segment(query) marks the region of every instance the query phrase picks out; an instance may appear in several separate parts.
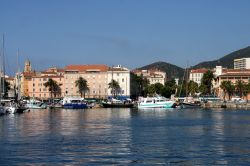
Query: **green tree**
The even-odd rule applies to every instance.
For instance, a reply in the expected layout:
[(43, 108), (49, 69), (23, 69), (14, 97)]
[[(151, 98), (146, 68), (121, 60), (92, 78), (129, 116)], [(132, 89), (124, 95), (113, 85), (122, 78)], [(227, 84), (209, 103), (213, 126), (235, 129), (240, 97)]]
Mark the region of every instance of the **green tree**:
[(147, 95), (150, 96), (154, 96), (156, 92), (155, 86), (156, 85), (152, 84), (148, 86), (147, 89)]
[(55, 97), (61, 93), (61, 89), (59, 84), (54, 80), (50, 78), (47, 82), (44, 83), (44, 85), (47, 89), (48, 86), (49, 89), (51, 98), (52, 98), (54, 94), (54, 98)]
[(162, 95), (162, 91), (164, 87), (165, 86), (160, 83), (156, 83), (154, 84), (153, 84), (155, 89), (155, 93), (158, 94)]
[(245, 82), (244, 86), (243, 90), (244, 88), (243, 92), (243, 96), (247, 97), (247, 96), (250, 92), (250, 82), (249, 82), (246, 84)]
[(89, 89), (88, 84), (87, 86), (87, 82), (84, 78), (80, 77), (75, 81), (75, 86), (78, 87), (78, 91), (80, 94), (82, 98), (83, 95), (85, 99), (85, 95), (86, 93)]
[(235, 90), (238, 96), (239, 95), (241, 98), (243, 96), (244, 88), (246, 88), (246, 84), (241, 80), (237, 80), (235, 86)]
[(111, 92), (114, 97), (116, 97), (120, 91), (121, 90), (120, 86), (118, 82), (112, 79), (110, 83), (108, 84), (110, 89), (111, 89)]
[(165, 83), (163, 90), (162, 88), (162, 92), (161, 95), (165, 97), (170, 98), (172, 94), (176, 94), (176, 91), (177, 87), (176, 83), (174, 79), (170, 80)]
[(230, 100), (232, 95), (233, 95), (234, 91), (235, 91), (235, 87), (232, 83), (231, 81), (222, 81), (221, 85), (220, 86), (223, 90), (224, 94), (223, 99), (225, 100), (226, 93), (228, 95), (228, 99)]
[(212, 82), (215, 78), (212, 71), (210, 70), (209, 70), (205, 73), (204, 74), (201, 80), (201, 86), (200, 84), (201, 88), (200, 86), (201, 93), (205, 95), (209, 95), (211, 94), (212, 86)]
[(188, 87), (188, 94), (191, 94), (193, 97), (195, 94), (196, 93), (200, 90), (199, 89), (198, 83), (195, 82), (191, 80), (190, 82), (189, 80)]

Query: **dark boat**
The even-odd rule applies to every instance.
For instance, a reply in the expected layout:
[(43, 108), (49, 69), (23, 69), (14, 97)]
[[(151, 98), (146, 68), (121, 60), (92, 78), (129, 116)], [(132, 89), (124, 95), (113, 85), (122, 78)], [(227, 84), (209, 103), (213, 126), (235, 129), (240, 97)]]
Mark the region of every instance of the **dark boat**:
[(104, 108), (130, 108), (134, 107), (134, 103), (131, 103), (133, 102), (127, 100), (123, 101), (115, 99), (110, 99), (112, 100), (104, 101), (101, 103)]
[(181, 103), (180, 104), (181, 108), (200, 108), (201, 107), (201, 103), (193, 103), (183, 102)]

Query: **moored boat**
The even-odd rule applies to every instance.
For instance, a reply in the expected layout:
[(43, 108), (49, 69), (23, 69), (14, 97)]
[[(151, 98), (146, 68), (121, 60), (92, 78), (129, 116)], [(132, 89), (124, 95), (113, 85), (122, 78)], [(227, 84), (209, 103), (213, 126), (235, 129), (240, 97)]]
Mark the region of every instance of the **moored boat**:
[(180, 107), (183, 108), (197, 108), (201, 107), (201, 102), (197, 99), (192, 98), (194, 97), (185, 97), (183, 102), (180, 103)]
[(46, 109), (47, 107), (47, 105), (41, 101), (33, 99), (30, 100), (29, 99), (25, 105), (25, 108), (34, 109)]
[(131, 100), (120, 100), (112, 98), (112, 99), (104, 101), (101, 103), (103, 107), (108, 108), (130, 108), (134, 107), (134, 102), (133, 104)]
[(88, 108), (87, 104), (84, 100), (84, 98), (74, 97), (64, 97), (63, 100), (62, 104), (63, 108), (68, 109), (83, 109)]
[(143, 98), (145, 97), (139, 98), (138, 105), (137, 105), (139, 109), (150, 108), (174, 108), (176, 104), (175, 103), (175, 102), (164, 97), (160, 96), (155, 96), (157, 97), (149, 97)]

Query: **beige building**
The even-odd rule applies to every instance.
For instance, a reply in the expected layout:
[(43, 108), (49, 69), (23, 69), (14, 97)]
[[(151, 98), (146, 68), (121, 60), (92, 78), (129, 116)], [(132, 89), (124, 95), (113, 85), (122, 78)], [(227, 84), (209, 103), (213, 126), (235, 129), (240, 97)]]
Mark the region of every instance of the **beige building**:
[(80, 92), (79, 94), (78, 89), (75, 85), (75, 81), (80, 77), (84, 78), (87, 82), (89, 90), (85, 95), (86, 98), (105, 98), (107, 97), (108, 87), (107, 70), (108, 72), (109, 67), (105, 65), (70, 65), (65, 67), (64, 80), (64, 86), (63, 95), (66, 96), (80, 96)]
[[(248, 83), (250, 79), (250, 69), (222, 69), (221, 71), (221, 75), (218, 75), (215, 87), (217, 88), (217, 93), (220, 98), (223, 98), (224, 94), (223, 90), (220, 87), (221, 83), (224, 81), (230, 81), (234, 84), (235, 84), (237, 80), (241, 80), (246, 83)], [(249, 100), (250, 98), (250, 94), (248, 94), (246, 98), (247, 99)]]
[(165, 83), (167, 78), (166, 76), (166, 72), (160, 71), (161, 70), (156, 70), (150, 69), (152, 70), (135, 70), (132, 72), (139, 76), (141, 75), (146, 78), (148, 79), (150, 84), (161, 83), (163, 86)]
[[(109, 68), (108, 72), (107, 83), (108, 85), (112, 80), (112, 79), (118, 82), (121, 89), (119, 95), (122, 96), (130, 97), (130, 70), (126, 68), (121, 66), (122, 65), (117, 65), (119, 66)], [(108, 96), (112, 96), (112, 89), (108, 89)]]
[(46, 99), (51, 98), (51, 95), (48, 86), (47, 88), (43, 85), (50, 79), (52, 79), (57, 82), (61, 90), (56, 96), (57, 97), (63, 97), (63, 95), (62, 91), (64, 88), (64, 78), (63, 74), (64, 70), (55, 68), (50, 68), (47, 70), (42, 72), (38, 72), (34, 74), (28, 82), (28, 95), (29, 97), (33, 97), (41, 99)]

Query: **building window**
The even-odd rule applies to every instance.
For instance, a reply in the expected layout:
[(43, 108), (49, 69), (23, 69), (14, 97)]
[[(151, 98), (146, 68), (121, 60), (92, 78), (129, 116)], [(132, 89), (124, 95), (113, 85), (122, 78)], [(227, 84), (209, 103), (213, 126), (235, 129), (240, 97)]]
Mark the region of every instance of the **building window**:
[(46, 97), (46, 94), (44, 92), (44, 97)]
[(39, 90), (41, 93), (41, 88)]
[(122, 82), (124, 82), (124, 78), (122, 78)]
[(47, 79), (45, 78), (43, 78), (43, 81), (47, 81)]
[(35, 89), (33, 89), (33, 92), (35, 92)]

